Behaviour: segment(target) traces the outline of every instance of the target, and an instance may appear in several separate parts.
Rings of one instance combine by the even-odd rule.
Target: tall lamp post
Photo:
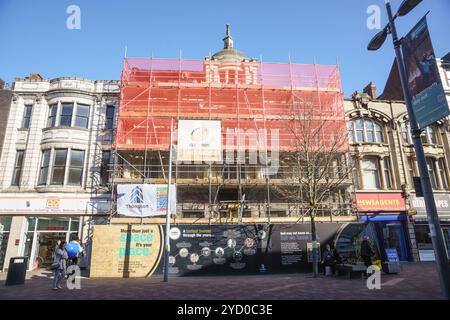
[[[385,41],[389,33],[392,35],[402,87],[407,109],[411,129],[412,137],[418,164],[422,189],[426,208],[431,237],[434,249],[438,272],[442,289],[445,295],[446,299],[450,299],[450,287],[449,264],[435,203],[423,147],[421,140],[422,131],[419,126],[412,108],[412,101],[408,85],[405,66],[401,50],[402,39],[398,39],[395,23],[397,17],[405,16],[419,4],[423,0],[404,0],[398,12],[393,17],[391,5],[389,0],[385,0],[389,20],[389,24],[371,40],[368,46],[368,50],[374,51],[379,49]]]

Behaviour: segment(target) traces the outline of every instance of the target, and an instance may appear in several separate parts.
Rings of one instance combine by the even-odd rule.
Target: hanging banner
[[[222,145],[221,122],[216,120],[179,120],[178,125],[178,132],[177,161],[192,162],[220,162],[222,159]]]
[[[428,28],[425,16],[409,33],[402,41],[402,48],[408,80],[408,85],[412,99],[412,108],[417,120],[420,130],[449,115],[450,111],[441,79]]]
[[[136,217],[159,216],[166,215],[168,200],[167,189],[167,185],[163,184],[122,184],[117,186],[117,210],[119,214],[127,216]],[[176,214],[176,189],[175,185],[170,185],[170,214]]]

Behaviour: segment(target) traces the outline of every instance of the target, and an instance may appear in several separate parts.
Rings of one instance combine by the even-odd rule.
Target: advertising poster
[[[161,261],[163,245],[164,241],[163,237],[162,226],[154,225],[96,225],[93,231],[92,250],[90,276],[94,278],[99,277],[117,277],[121,278],[138,277],[148,277],[152,275]]]
[[[117,186],[117,210],[120,215],[135,217],[161,216],[166,214],[168,199],[167,185],[163,184],[122,184]],[[171,214],[176,214],[176,185],[170,185],[170,208]]]
[[[218,162],[222,161],[222,146],[221,121],[213,120],[179,120],[178,125],[178,130],[177,161],[188,162]]]
[[[435,122],[449,115],[450,112],[445,93],[440,76],[427,24],[426,16],[408,33],[402,42],[402,48],[408,81],[408,85],[412,100],[412,108],[417,120],[420,130]]]

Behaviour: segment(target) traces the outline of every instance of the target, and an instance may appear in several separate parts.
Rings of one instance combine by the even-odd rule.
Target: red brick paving
[[[146,279],[97,279],[81,278],[81,290],[70,290],[66,289],[55,291],[51,291],[51,280],[48,273],[32,276],[24,285],[14,286],[4,286],[4,280],[0,281],[0,299],[37,299],[41,300],[62,299],[87,299],[92,300],[115,299],[123,300],[134,299],[164,300],[168,299],[191,300],[251,300],[255,299],[284,300],[316,300],[320,299],[335,300],[386,300],[428,300],[443,299],[440,289],[435,263],[405,263],[400,275],[382,275],[382,285],[381,290],[368,290],[364,279],[347,279],[343,277],[320,277],[315,279],[308,274],[270,275],[240,276],[188,277],[169,278],[169,283],[162,282],[162,277],[154,277]]]

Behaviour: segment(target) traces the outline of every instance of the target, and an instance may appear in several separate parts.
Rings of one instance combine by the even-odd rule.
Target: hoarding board
[[[221,121],[213,120],[179,120],[178,125],[177,161],[190,162],[218,162],[222,161],[222,146]]]
[[[408,85],[412,100],[412,108],[418,123],[420,130],[449,115],[450,112],[440,75],[427,24],[425,16],[408,34],[402,41],[402,48],[408,80]]]
[[[91,263],[90,274],[91,277],[121,277],[125,278],[134,277],[147,277],[153,274],[161,260],[163,244],[163,236],[162,226],[154,225],[96,225],[93,230]]]
[[[166,215],[168,200],[167,185],[163,184],[121,184],[117,186],[117,210],[120,215],[135,217],[142,217]],[[175,185],[170,185],[170,214],[176,214],[176,189]]]

